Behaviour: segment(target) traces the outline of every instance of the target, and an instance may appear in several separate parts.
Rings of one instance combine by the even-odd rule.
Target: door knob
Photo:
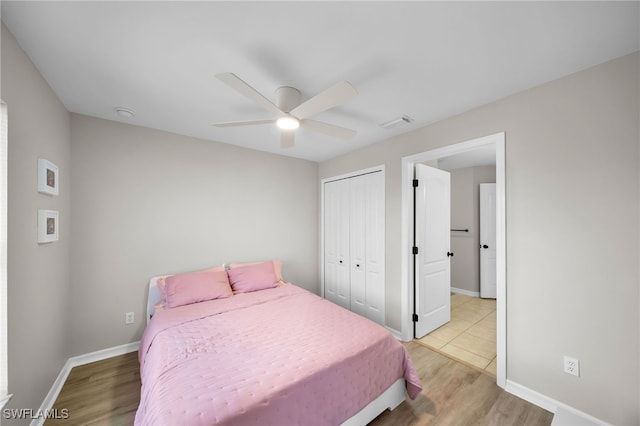
[[[452,252],[447,252],[447,256],[449,257],[453,257],[454,255],[454,253]]]
[[[486,249],[489,248],[489,246],[485,244],[486,245],[483,245],[480,247]]]

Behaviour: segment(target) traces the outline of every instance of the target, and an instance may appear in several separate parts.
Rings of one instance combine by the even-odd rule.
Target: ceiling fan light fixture
[[[216,74],[216,78],[263,108],[279,117],[275,120],[260,120],[214,123],[215,127],[229,127],[265,124],[275,122],[280,130],[281,148],[289,148],[295,145],[295,134],[294,130],[304,124],[305,129],[321,133],[336,138],[345,140],[354,137],[357,131],[335,125],[310,119],[313,116],[333,108],[346,102],[358,94],[351,84],[345,81],[339,82],[301,103],[301,94],[299,90],[288,86],[279,87],[276,91],[276,100],[275,104],[233,73]]]
[[[287,116],[279,118],[276,122],[277,126],[281,129],[286,130],[292,130],[297,129],[300,125],[300,124],[299,120],[293,117]]]

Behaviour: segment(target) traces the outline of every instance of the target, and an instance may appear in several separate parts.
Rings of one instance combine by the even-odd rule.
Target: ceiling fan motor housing
[[[299,105],[301,101],[301,95],[300,91],[292,87],[285,86],[277,89],[275,95],[275,102],[278,107],[283,111],[287,113]]]

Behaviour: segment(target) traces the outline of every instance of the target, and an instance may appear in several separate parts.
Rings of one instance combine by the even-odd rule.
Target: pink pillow
[[[210,300],[232,296],[232,292],[226,272],[224,271],[208,271],[187,273],[170,276],[165,278],[165,290],[164,295],[166,308],[172,308],[180,306]]]
[[[164,309],[166,302],[166,296],[165,298],[166,292],[165,288],[166,286],[166,279],[172,275],[169,275],[158,278],[157,282],[157,286],[162,296],[162,301],[156,305],[156,309]],[[226,271],[224,264],[219,266],[211,268],[201,271],[202,272]]]
[[[234,292],[242,293],[277,287],[278,283],[278,279],[275,273],[272,261],[258,263],[242,266],[229,269],[227,272]]]
[[[277,281],[283,281],[282,276],[281,270],[282,266],[282,261],[280,260],[272,260],[273,268],[274,268],[274,272],[276,275]],[[255,265],[261,263],[268,263],[266,262],[255,262],[251,263],[235,263],[229,264],[229,268],[231,269],[241,267]]]

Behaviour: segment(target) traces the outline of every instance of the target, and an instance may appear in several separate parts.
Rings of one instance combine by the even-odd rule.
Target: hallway
[[[451,294],[451,321],[422,338],[415,341],[419,343],[464,363],[483,370],[492,375],[496,376],[496,299],[484,299],[458,294]]]

